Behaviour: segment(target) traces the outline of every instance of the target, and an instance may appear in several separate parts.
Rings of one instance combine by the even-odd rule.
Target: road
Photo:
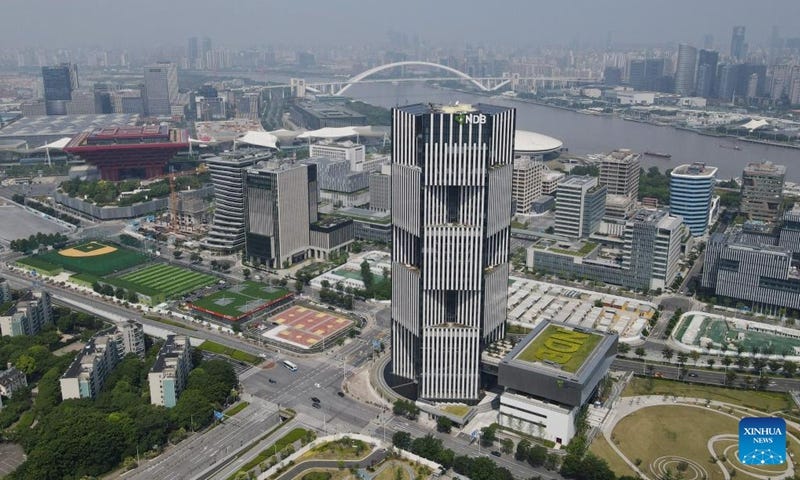
[[[387,456],[386,450],[376,450],[363,460],[359,461],[349,461],[341,462],[337,460],[311,460],[295,466],[280,476],[277,480],[291,480],[298,476],[305,471],[314,468],[323,468],[340,469],[343,463],[344,468],[364,468],[380,462]]]
[[[724,368],[711,370],[687,367],[688,372],[686,378],[680,378],[680,367],[676,365],[655,364],[649,363],[653,366],[653,372],[660,372],[664,379],[679,379],[688,383],[719,385],[725,385],[726,372]],[[776,377],[769,377],[770,383],[766,386],[767,391],[786,392],[792,390],[800,390],[800,379]],[[618,358],[612,364],[612,370],[630,371],[642,375],[646,373],[646,363],[640,361]],[[757,383],[759,376],[741,373],[737,373],[736,386],[745,386],[745,378],[750,378],[753,386]],[[733,371],[733,367],[728,367]]]
[[[148,480],[152,479],[173,480],[194,478],[217,463],[222,461],[254,441],[279,424],[279,416],[276,406],[268,403],[255,401],[236,415],[203,434],[195,435],[175,446],[169,451],[150,461],[143,461],[140,467],[121,476],[127,480]]]

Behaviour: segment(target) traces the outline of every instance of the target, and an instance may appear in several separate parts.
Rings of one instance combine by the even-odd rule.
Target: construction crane
[[[207,166],[204,164],[200,164],[194,169],[179,171],[175,171],[174,166],[170,166],[170,173],[154,177],[153,180],[158,179],[167,179],[170,190],[169,200],[170,206],[170,211],[169,228],[170,232],[175,233],[179,231],[178,212],[178,193],[176,185],[176,179],[179,177],[203,173],[207,172]]]

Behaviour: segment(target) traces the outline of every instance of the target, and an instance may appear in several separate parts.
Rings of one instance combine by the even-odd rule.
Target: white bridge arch
[[[401,61],[387,64],[372,68],[354,76],[344,82],[346,84],[338,91],[334,95],[340,96],[353,85],[370,76],[381,71],[402,66],[425,66],[444,70],[454,74],[459,77],[469,81],[475,85],[483,91],[490,91],[491,89],[486,87],[477,80],[465,73],[451,67],[435,63],[422,61]]]

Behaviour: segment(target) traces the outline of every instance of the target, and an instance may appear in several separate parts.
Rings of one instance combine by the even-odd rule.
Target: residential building
[[[8,398],[12,397],[15,392],[28,386],[26,376],[23,372],[16,368],[10,363],[7,364],[7,369],[0,371],[0,395]]]
[[[246,170],[246,191],[245,214],[246,226],[245,257],[253,266],[271,268],[284,268],[306,258],[310,243],[309,225],[317,221],[317,169],[315,164],[297,164],[273,162],[264,162]]]
[[[697,49],[687,44],[680,44],[678,52],[677,63],[675,77],[675,93],[680,95],[687,96],[694,95],[695,89],[695,79],[697,60]]]
[[[605,206],[607,189],[606,185],[599,185],[597,177],[572,175],[567,177],[557,185],[556,198],[555,234],[571,238],[585,238],[596,232],[605,213]]]
[[[72,100],[72,92],[79,87],[77,69],[77,65],[69,63],[64,63],[59,65],[42,67],[42,76],[43,82],[45,107],[47,115],[67,115],[67,103]]]
[[[691,233],[695,237],[704,235],[707,231],[717,168],[708,166],[702,163],[682,164],[670,172],[670,210],[673,215],[681,216]]]
[[[180,335],[168,335],[166,340],[159,352],[155,362],[148,375],[151,404],[173,408],[177,403],[179,397],[186,385],[189,373],[192,368],[189,337]]]
[[[145,351],[145,342],[143,328],[142,324],[131,320],[127,320],[117,325],[117,330],[114,335],[119,357],[122,358],[129,353],[133,353],[139,357],[144,359]]]
[[[37,335],[44,327],[53,323],[51,296],[46,290],[32,292],[30,298],[18,301],[12,314],[6,315],[0,317],[0,336]]]
[[[514,202],[516,214],[526,214],[531,213],[532,206],[535,199],[542,195],[542,179],[545,168],[541,157],[520,156],[514,159],[512,181],[512,198]]]
[[[4,277],[0,277],[0,304],[8,302],[12,300],[11,290],[9,284]],[[0,312],[1,314],[5,312]]]
[[[369,177],[369,209],[372,210],[389,212],[391,208],[391,165],[384,165],[381,169],[380,173],[372,173]]]
[[[509,243],[512,201],[509,186],[512,180],[515,109],[481,104],[443,106],[428,104],[419,104],[392,109],[393,162],[392,215],[393,238],[392,269],[392,377],[401,383],[415,382],[419,398],[431,401],[477,402],[480,394],[480,355],[484,346],[504,336],[507,301]]]
[[[786,167],[782,165],[776,165],[766,161],[759,163],[751,163],[746,166],[743,172],[742,179],[740,212],[747,215],[749,219],[775,223],[781,218],[781,210],[783,199],[783,190],[786,172]]]
[[[630,150],[626,149],[618,149],[605,156],[600,163],[599,168],[599,183],[606,186],[608,195],[620,195],[635,199],[637,198],[638,194],[640,171],[641,167],[640,160],[641,155]]]
[[[270,159],[271,153],[253,149],[241,149],[235,152],[226,152],[218,156],[206,160],[214,188],[215,208],[212,228],[203,243],[208,249],[230,252],[243,248],[245,244],[245,170],[260,161]]]
[[[63,399],[95,398],[101,390],[106,378],[119,362],[118,348],[114,336],[109,334],[100,334],[91,338],[77,355],[60,379],[61,394]]]
[[[159,63],[148,65],[144,67],[144,96],[145,100],[144,105],[146,115],[154,117],[159,116],[171,116],[171,107],[178,95],[178,87],[177,66],[169,62],[159,62]]]

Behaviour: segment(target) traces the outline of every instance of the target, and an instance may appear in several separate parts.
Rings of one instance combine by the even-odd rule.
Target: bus
[[[298,369],[297,365],[292,362],[288,360],[283,360],[282,365],[288,369],[293,372],[297,371]]]

